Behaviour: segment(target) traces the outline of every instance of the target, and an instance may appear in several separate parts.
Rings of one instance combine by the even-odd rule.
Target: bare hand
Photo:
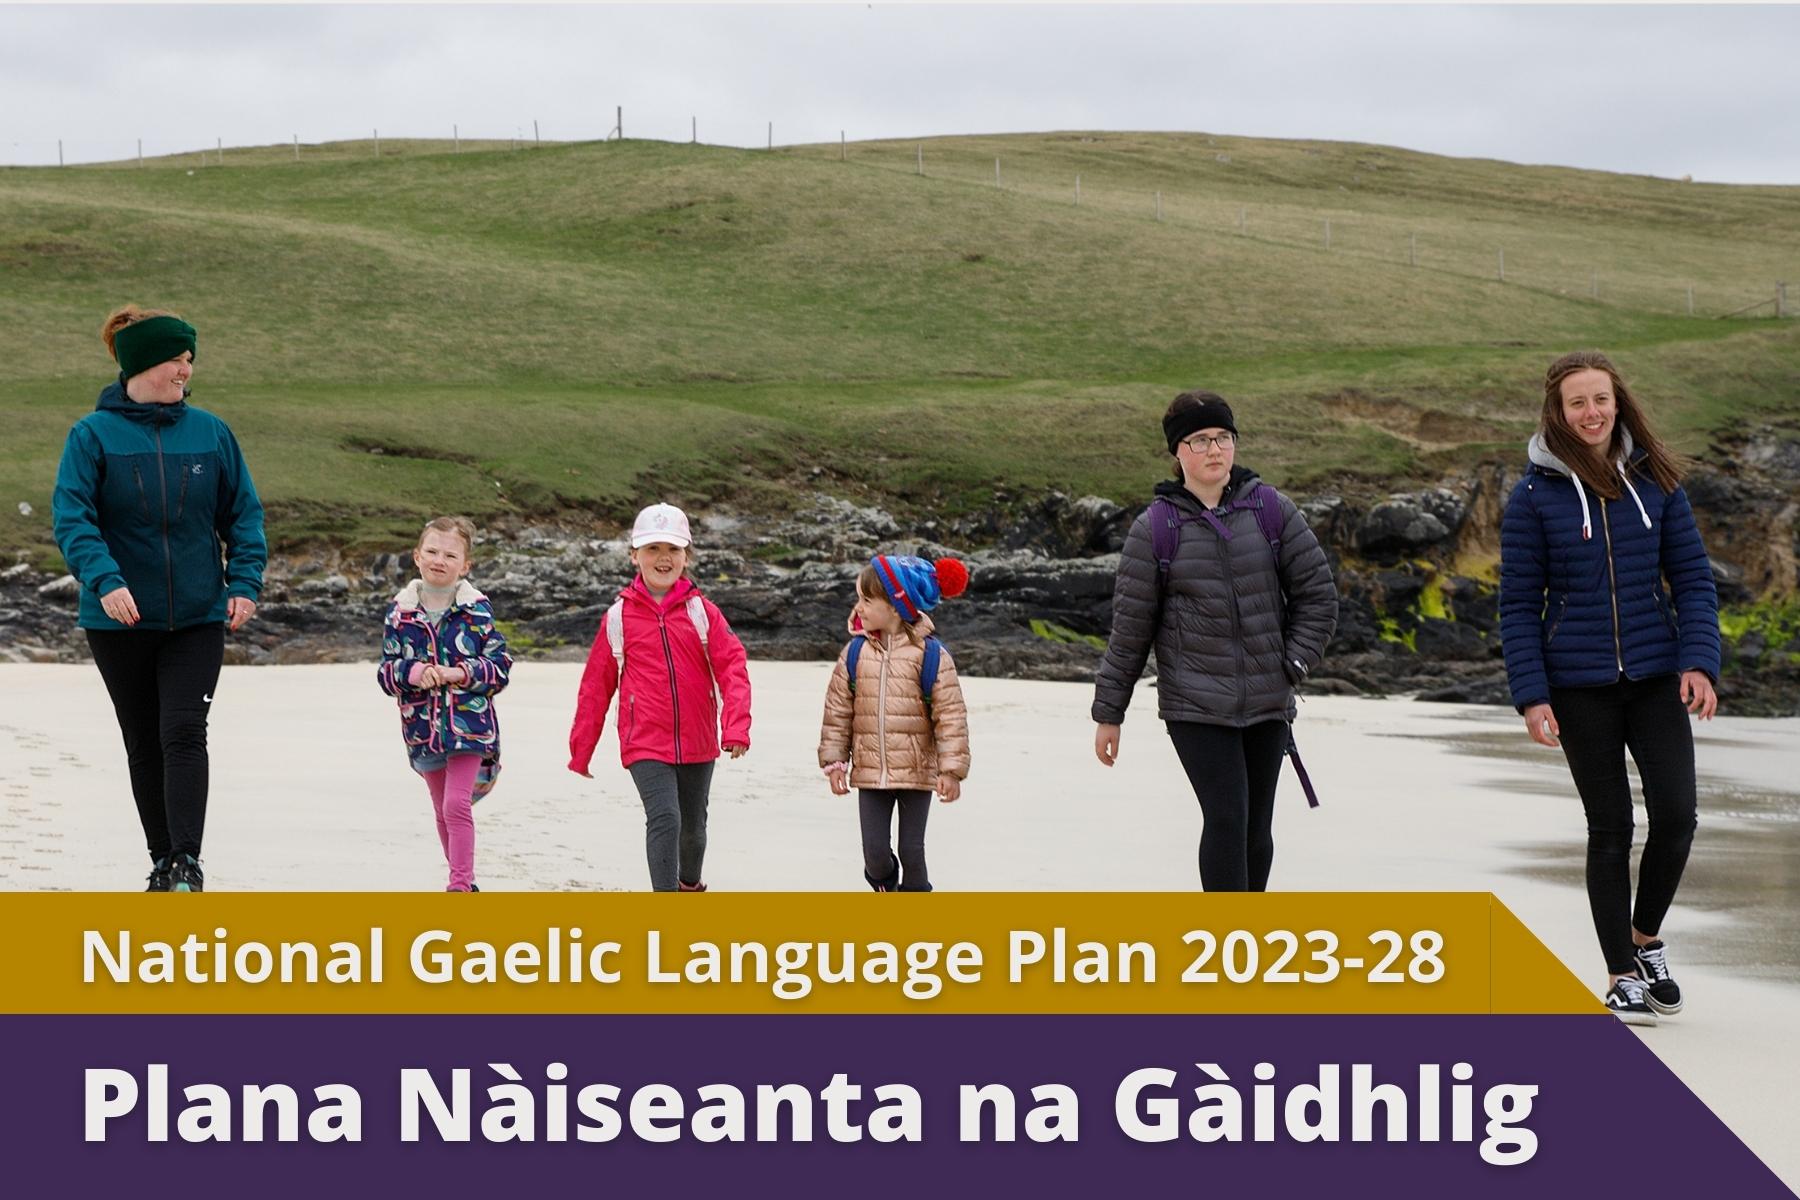
[[[1705,672],[1698,670],[1688,670],[1681,675],[1681,700],[1690,713],[1698,714],[1699,719],[1703,721],[1712,719],[1717,707],[1717,696],[1713,684]]]
[[[235,633],[254,616],[257,608],[257,602],[247,597],[235,596],[227,599],[228,629]]]
[[[1101,764],[1109,767],[1115,764],[1119,751],[1121,728],[1118,724],[1103,724],[1097,724],[1095,740],[1095,753]]]
[[[834,795],[847,795],[850,790],[847,778],[847,772],[841,768],[835,768],[827,772],[828,783]]]
[[[728,753],[730,758],[735,759],[741,758],[748,750],[748,746],[740,743],[726,743],[723,748]]]
[[[140,619],[140,614],[130,590],[126,587],[120,587],[107,593],[99,599],[104,613],[113,620],[129,627],[137,624]]]
[[[1559,738],[1560,729],[1550,705],[1545,702],[1527,708],[1523,714],[1526,724],[1528,733],[1535,742],[1548,747],[1556,748],[1560,746]]]
[[[960,780],[950,774],[939,774],[937,781],[937,792],[942,802],[946,803],[955,802],[960,796]]]

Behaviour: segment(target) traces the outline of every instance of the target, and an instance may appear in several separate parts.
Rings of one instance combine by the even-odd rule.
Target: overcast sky
[[[1364,141],[1441,153],[1722,181],[1800,184],[1800,6],[1239,6],[855,5],[616,6],[0,6],[0,164],[55,164],[59,137],[69,162],[129,158],[141,136],[146,155],[225,145],[411,136],[513,137],[538,121],[547,140],[603,137],[623,104],[627,136],[687,140],[694,116],[703,142],[761,146],[772,119],[777,143],[911,136],[1066,129],[1169,130]]]

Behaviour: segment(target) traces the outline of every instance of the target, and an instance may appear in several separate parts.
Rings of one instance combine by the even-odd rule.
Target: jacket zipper
[[[1613,637],[1616,663],[1620,677],[1625,674],[1622,659],[1615,569],[1606,501],[1602,500],[1600,504],[1602,512],[1603,529],[1606,546]]]
[[[666,628],[665,616],[659,603],[657,617],[664,656],[668,672],[673,717],[675,762],[678,766],[682,761],[679,704],[676,675]]]
[[[167,485],[166,473],[160,427],[154,430],[157,451],[159,479],[161,487],[162,509],[161,533],[165,559],[165,571],[170,632],[175,629],[175,612],[173,600],[173,584],[172,551],[170,542]]]
[[[885,725],[886,703],[886,692],[888,656],[885,637],[881,649],[878,682],[877,707],[877,736],[880,770],[878,787],[886,789],[889,784],[889,773]]]

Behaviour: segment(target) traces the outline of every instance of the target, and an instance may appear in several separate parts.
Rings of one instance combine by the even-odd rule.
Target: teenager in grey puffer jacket
[[[1205,890],[1264,890],[1273,856],[1271,825],[1274,792],[1295,709],[1294,687],[1319,663],[1337,621],[1337,592],[1324,551],[1295,505],[1234,460],[1237,433],[1230,407],[1213,393],[1193,392],[1177,397],[1164,418],[1164,432],[1184,479],[1155,489],[1180,512],[1179,538],[1166,581],[1160,591],[1149,510],[1133,523],[1120,558],[1108,649],[1095,678],[1096,755],[1109,767],[1117,756],[1120,725],[1151,648],[1156,649],[1158,708],[1203,808],[1200,871]],[[1282,520],[1279,563],[1253,509],[1231,506],[1247,498],[1278,505]]]

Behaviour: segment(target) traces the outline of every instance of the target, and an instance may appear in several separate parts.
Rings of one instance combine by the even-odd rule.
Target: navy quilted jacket
[[[1717,680],[1721,660],[1717,597],[1710,566],[1684,489],[1665,494],[1642,467],[1626,436],[1627,485],[1621,497],[1607,502],[1589,494],[1546,446],[1539,434],[1529,442],[1530,468],[1512,493],[1503,516],[1500,609],[1501,630],[1511,696],[1518,710],[1549,701],[1549,687],[1591,687],[1696,669]]]

